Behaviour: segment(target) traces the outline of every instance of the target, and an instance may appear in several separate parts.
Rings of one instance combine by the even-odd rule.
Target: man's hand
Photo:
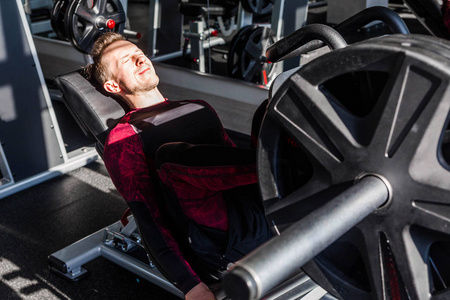
[[[207,285],[202,282],[201,282],[189,291],[185,296],[185,300],[217,300],[213,293],[210,290]]]

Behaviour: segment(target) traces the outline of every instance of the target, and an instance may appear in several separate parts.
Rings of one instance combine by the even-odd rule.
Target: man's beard
[[[154,89],[158,86],[159,82],[159,77],[158,77],[155,75],[157,79],[156,82],[147,81],[142,85],[140,85],[132,87],[128,87],[125,83],[121,81],[119,84],[124,91],[128,94],[130,94],[132,95],[144,92],[150,91]]]

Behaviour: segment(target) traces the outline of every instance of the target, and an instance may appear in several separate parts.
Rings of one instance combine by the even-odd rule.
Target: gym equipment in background
[[[265,60],[265,52],[271,45],[275,43],[275,36],[269,27],[252,25],[249,25],[238,31],[231,41],[227,56],[227,72],[230,77],[267,86],[275,78],[276,74],[274,65],[266,61]]]
[[[95,40],[105,32],[112,31],[124,34],[126,18],[126,14],[119,0],[58,0],[53,7],[51,20],[52,28],[60,39],[70,41],[73,46],[79,51],[83,53],[89,53]]]
[[[98,155],[85,141],[81,132],[74,130],[68,134],[58,122],[67,115],[58,114],[60,107],[51,101],[33,41],[29,24],[21,0],[16,1],[4,1],[0,7],[0,17],[5,24],[9,24],[8,30],[0,38],[0,63],[3,75],[0,80],[0,92],[2,96],[2,104],[0,108],[0,138],[1,142],[0,151],[0,199],[12,194],[82,166],[97,159]],[[68,118],[65,125],[70,127],[70,118]]]

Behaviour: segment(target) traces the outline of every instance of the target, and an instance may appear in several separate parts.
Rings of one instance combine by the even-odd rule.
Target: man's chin
[[[159,84],[159,79],[156,83],[150,84],[145,87],[145,90],[148,91],[155,89]]]
[[[158,84],[158,83],[150,85],[146,86],[142,86],[131,90],[130,91],[131,94],[135,94],[139,93],[148,92],[153,90],[157,88]]]
[[[146,90],[152,90],[156,88],[157,88],[157,87],[159,84],[159,78],[156,78],[158,79],[151,83],[148,83],[147,87],[146,85]]]

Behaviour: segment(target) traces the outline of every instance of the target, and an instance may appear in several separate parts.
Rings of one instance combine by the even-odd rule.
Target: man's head
[[[91,54],[93,59],[93,63],[90,67],[91,76],[95,78],[104,88],[107,92],[119,94],[124,97],[138,93],[152,90],[158,85],[159,81],[151,62],[139,48],[134,44],[126,40],[122,35],[112,32],[108,32],[98,38],[93,47]]]

